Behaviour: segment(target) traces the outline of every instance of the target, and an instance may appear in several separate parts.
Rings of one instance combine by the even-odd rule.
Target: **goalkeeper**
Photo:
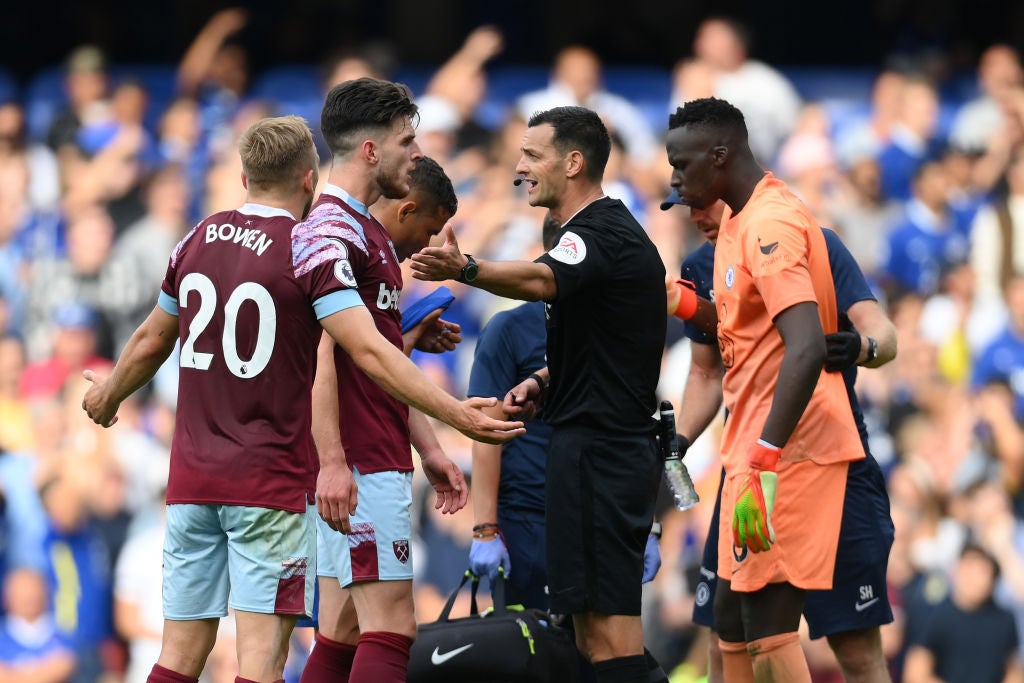
[[[865,458],[840,375],[823,372],[827,351],[825,334],[838,332],[838,314],[826,244],[817,220],[785,185],[760,167],[750,151],[743,115],[726,101],[710,98],[687,103],[670,117],[666,147],[673,170],[672,183],[684,203],[702,210],[720,199],[729,206],[721,225],[715,253],[714,290],[719,322],[719,345],[725,370],[722,395],[730,415],[722,440],[722,458],[727,475],[723,491],[715,622],[720,637],[725,681],[811,681],[797,633],[807,590],[831,589],[849,462]]]

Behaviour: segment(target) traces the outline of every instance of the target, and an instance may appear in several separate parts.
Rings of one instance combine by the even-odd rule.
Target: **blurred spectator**
[[[878,154],[883,194],[890,199],[905,200],[910,198],[913,180],[924,161],[936,158],[938,142],[935,138],[938,123],[939,107],[938,96],[933,86],[921,77],[905,79],[900,92],[898,114],[890,129],[889,139],[883,144]]]
[[[55,151],[62,155],[69,148],[74,147],[77,143],[79,129],[84,125],[107,119],[109,103],[107,99],[108,78],[106,71],[106,59],[101,49],[93,45],[84,45],[75,49],[68,57],[65,81],[65,91],[67,98],[67,107],[57,115],[51,125],[47,137],[47,144]]]
[[[177,82],[179,94],[195,99],[200,107],[203,134],[203,146],[215,154],[224,149],[233,149],[234,140],[230,132],[231,122],[241,102],[249,82],[248,57],[242,45],[229,40],[249,23],[248,11],[240,7],[217,10],[201,29],[187,49],[178,67]]]
[[[777,166],[779,174],[824,225],[833,226],[834,218],[828,212],[837,189],[839,173],[832,141],[829,136],[829,119],[823,107],[810,103],[802,108],[792,134],[782,146],[779,152]]]
[[[97,314],[90,308],[81,303],[70,302],[56,309],[53,319],[56,329],[53,339],[52,352],[49,357],[29,364],[22,373],[20,384],[20,395],[25,399],[52,398],[58,395],[69,378],[76,377],[85,369],[94,369],[104,375],[113,365],[110,361],[97,355]]]
[[[846,128],[838,133],[836,143],[841,162],[850,168],[864,158],[875,158],[890,138],[893,126],[898,119],[903,88],[907,77],[898,71],[887,69],[877,75],[873,85],[869,112],[865,120]]]
[[[543,90],[527,93],[520,97],[517,103],[517,112],[526,121],[534,113],[558,106],[573,105],[585,106],[597,112],[609,128],[621,136],[626,150],[632,162],[641,167],[646,167],[653,163],[659,148],[653,131],[640,110],[626,99],[604,89],[602,82],[601,63],[598,57],[591,49],[578,45],[572,45],[562,49],[556,56],[549,85]]]
[[[75,656],[70,643],[57,630],[52,614],[48,608],[48,600],[44,578],[35,569],[19,568],[11,571],[4,577],[3,588],[4,607],[6,612],[0,632],[0,681],[31,681],[35,683],[62,683],[70,679],[76,665]]]
[[[751,37],[748,28],[734,20],[722,17],[713,17],[706,20],[698,27],[692,50],[696,59],[710,66],[713,70],[714,95],[730,102],[741,110],[747,123],[751,149],[762,165],[771,165],[781,144],[791,132],[799,115],[801,100],[794,87],[779,71],[764,63],[750,58]],[[677,91],[672,94],[673,107],[700,96]]]
[[[995,199],[991,204],[979,210],[971,229],[970,261],[978,277],[979,296],[997,299],[1014,272],[1024,273],[1024,148],[1015,154],[1006,171],[1006,195]]]
[[[23,108],[16,102],[0,103],[0,165],[24,164],[27,171],[28,189],[23,193],[27,204],[32,210],[50,210],[57,206],[60,195],[58,168],[56,158],[51,150],[45,145],[29,141],[27,123]]]
[[[123,285],[138,293],[132,310],[123,310],[113,331],[113,349],[122,349],[134,331],[154,307],[170,253],[190,228],[188,217],[190,201],[189,188],[182,168],[171,163],[156,170],[147,180],[144,191],[146,214],[126,229],[115,241],[110,261],[122,263],[125,275],[132,280]]]
[[[975,357],[971,387],[976,391],[993,384],[1004,385],[1009,388],[1013,396],[1013,415],[1018,422],[1024,423],[1024,274],[1017,273],[1011,276],[1005,287],[1005,298],[1009,319],[1008,323],[1004,330],[988,347],[981,349]]]
[[[1006,44],[996,44],[988,47],[982,54],[978,64],[977,81],[981,92],[978,97],[963,104],[956,114],[950,133],[950,143],[960,149],[977,152],[985,151],[990,144],[993,133],[1002,130],[1005,124],[1007,96],[1024,85],[1024,74],[1019,55],[1014,47]]]
[[[888,241],[888,260],[885,268],[888,281],[893,287],[925,296],[938,292],[941,276],[951,267],[966,260],[969,252],[968,225],[959,225],[948,204],[949,179],[941,163],[937,161],[926,161],[915,167],[912,196],[905,206],[905,219],[891,228]]]
[[[871,157],[861,157],[847,169],[839,185],[839,190],[829,207],[828,214],[832,216],[835,228],[867,277],[872,281],[877,280],[886,251],[887,234],[890,227],[899,219],[901,210],[898,203],[882,196],[880,180],[880,171],[877,161]]]
[[[903,680],[907,683],[930,683],[934,681],[968,681],[979,683],[1002,683],[1006,681],[1019,681],[1024,673],[1016,656],[1019,639],[1013,615],[993,602],[993,592],[1000,570],[994,558],[980,546],[967,545],[957,563],[949,596],[934,607],[930,614],[928,624],[920,641],[912,643],[906,658]]]
[[[109,551],[93,525],[80,481],[70,474],[60,473],[43,483],[40,494],[47,513],[48,530],[44,540],[45,572],[52,596],[57,627],[73,644],[78,660],[75,676],[71,680],[77,683],[94,683],[113,666],[104,659],[110,656],[113,643],[111,578],[112,568]]]
[[[162,558],[164,535],[164,507],[161,499],[160,504],[151,506],[148,516],[126,543],[116,565],[114,588],[114,622],[118,634],[129,645],[129,664],[124,683],[146,683],[152,665],[159,657],[163,630],[162,589]]]
[[[27,403],[20,397],[20,381],[25,365],[25,350],[22,342],[17,336],[0,336],[0,452],[22,451],[28,449],[32,445],[30,412]]]
[[[116,357],[113,335],[115,329],[122,329],[123,320],[132,318],[140,300],[151,300],[152,290],[141,291],[133,288],[139,278],[131,271],[132,263],[111,258],[114,236],[114,225],[108,213],[101,206],[93,206],[71,215],[66,230],[67,252],[65,256],[53,256],[33,262],[29,281],[28,304],[25,334],[30,359],[35,362],[52,354],[56,326],[55,312],[66,304],[77,302],[92,308],[96,315],[97,353],[107,358]]]
[[[323,89],[324,95],[335,86],[346,81],[366,77],[389,80],[397,69],[398,61],[394,48],[390,43],[372,41],[357,47],[347,46],[332,52],[321,67]]]

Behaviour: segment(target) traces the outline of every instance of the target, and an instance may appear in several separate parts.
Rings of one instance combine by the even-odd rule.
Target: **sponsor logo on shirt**
[[[401,294],[401,290],[397,288],[388,289],[382,281],[379,286],[379,290],[376,304],[378,308],[382,310],[395,309],[399,309],[399,302]]]
[[[729,266],[726,272],[725,277],[725,282],[727,289],[732,289],[735,282],[735,271],[733,266]]]
[[[571,231],[567,231],[562,237],[557,246],[548,252],[551,257],[555,260],[570,265],[576,265],[580,263],[585,259],[587,251],[585,243],[579,235]]]

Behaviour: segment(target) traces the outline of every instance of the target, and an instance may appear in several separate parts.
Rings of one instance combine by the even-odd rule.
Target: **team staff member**
[[[562,227],[557,246],[533,262],[483,262],[462,254],[449,227],[443,247],[428,248],[411,258],[414,277],[426,280],[458,279],[505,297],[547,302],[547,367],[513,388],[505,398],[506,413],[522,414],[545,394],[544,411],[553,432],[547,462],[545,515],[547,564],[552,611],[573,615],[579,649],[594,663],[597,681],[648,681],[640,616],[640,600],[644,550],[653,519],[654,503],[661,475],[661,460],[655,440],[656,388],[666,332],[664,267],[653,243],[621,202],[606,197],[600,184],[611,146],[608,132],[595,112],[579,107],[560,107],[535,114],[529,121],[516,171],[527,187],[530,205],[547,207]]]
[[[835,232],[823,228],[839,312],[850,320],[851,328],[827,336],[828,350],[826,369],[842,372],[853,416],[867,457],[850,465],[832,590],[809,592],[804,611],[812,638],[826,636],[848,683],[883,683],[889,681],[879,627],[894,620],[886,589],[887,564],[894,533],[884,476],[869,450],[867,430],[854,388],[858,366],[877,367],[891,361],[896,355],[896,330],[878,303],[852,255]],[[715,337],[686,320],[683,333],[691,340],[692,363],[680,409],[679,429],[688,444],[699,437],[717,414],[722,402],[721,377],[723,369]],[[698,295],[711,298],[715,243],[725,206],[720,200],[707,209],[691,208],[691,219],[708,241],[684,259],[681,276],[693,282]],[[714,629],[712,607],[716,589],[718,527],[720,516],[720,489],[707,538],[695,598],[693,622]],[[722,683],[721,660],[716,633],[711,633],[708,681]],[[680,203],[675,192],[661,206],[665,210]]]
[[[807,590],[831,589],[849,462],[865,458],[840,375],[823,372],[827,351],[825,332],[838,332],[838,316],[825,239],[817,221],[785,185],[759,166],[749,148],[745,123],[740,111],[724,100],[705,98],[690,102],[670,116],[666,148],[673,169],[672,185],[686,204],[703,210],[721,198],[728,206],[717,240],[714,270],[714,292],[719,321],[719,345],[724,366],[723,397],[729,414],[720,448],[727,479],[723,489],[715,620],[719,632],[725,680],[811,681],[797,633]]]
[[[344,257],[337,244],[312,231],[296,229],[296,216],[304,216],[312,203],[318,160],[309,128],[297,116],[260,120],[244,133],[239,144],[248,202],[238,210],[217,213],[195,227],[173,251],[157,306],[131,338],[110,376],[101,382],[90,370],[84,376],[95,383],[84,396],[83,408],[97,424],[112,426],[120,403],[149,380],[181,339],[179,395],[167,493],[167,528],[163,566],[164,629],[161,652],[148,680],[152,683],[196,682],[214,645],[218,623],[230,603],[236,614],[239,683],[280,681],[295,620],[310,611],[313,592],[308,570],[316,561],[314,516],[315,452],[310,433],[310,393],[321,326],[354,356],[366,372],[397,395],[484,438],[505,439],[515,434],[478,411],[485,401],[459,403],[439,390],[377,332],[359,297],[338,277]]]

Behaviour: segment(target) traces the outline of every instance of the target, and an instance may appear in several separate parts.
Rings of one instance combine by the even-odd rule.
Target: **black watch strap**
[[[467,259],[467,263],[464,265],[459,274],[458,281],[462,283],[471,283],[477,278],[478,265],[474,257],[470,254],[463,254]]]
[[[869,336],[867,338],[868,342],[868,346],[865,363],[869,363],[873,361],[877,358],[878,354],[878,345],[876,340]]]

